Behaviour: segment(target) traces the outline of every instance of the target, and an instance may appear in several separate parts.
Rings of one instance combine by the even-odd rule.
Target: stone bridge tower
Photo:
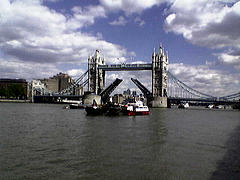
[[[89,91],[96,94],[97,96],[105,87],[105,71],[101,70],[103,69],[98,69],[98,66],[101,65],[105,65],[105,61],[103,57],[100,56],[99,50],[96,50],[95,55],[88,58],[88,91]]]
[[[152,57],[152,92],[153,96],[152,107],[167,107],[167,80],[168,62],[168,54],[165,55],[163,47],[160,45],[158,54],[155,52],[155,48]]]

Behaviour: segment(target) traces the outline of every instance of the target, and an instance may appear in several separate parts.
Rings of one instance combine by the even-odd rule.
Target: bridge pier
[[[151,103],[152,107],[155,108],[164,108],[168,107],[167,98],[168,97],[163,97],[157,96],[159,97],[153,97],[153,99]]]

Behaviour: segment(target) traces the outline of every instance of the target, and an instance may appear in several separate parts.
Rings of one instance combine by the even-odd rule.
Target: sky
[[[0,0],[0,78],[23,78],[28,80],[46,78],[61,72],[67,73],[74,78],[81,76],[87,69],[87,60],[89,56],[94,54],[95,50],[99,49],[107,64],[124,63],[151,63],[151,58],[154,47],[158,51],[160,43],[168,51],[170,64],[169,69],[177,78],[196,90],[215,96],[222,96],[235,93],[240,91],[240,0],[234,0],[117,0]],[[117,77],[124,80],[115,92],[121,92],[126,89],[137,90],[136,86],[131,82],[130,78],[136,78],[151,90],[151,72],[146,71],[124,72],[107,72],[107,84],[111,84]]]

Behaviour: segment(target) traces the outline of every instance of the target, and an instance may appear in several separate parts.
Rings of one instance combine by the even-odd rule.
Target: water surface
[[[236,170],[229,175],[235,178],[240,177],[236,168],[240,165],[237,163],[231,167],[232,159],[240,149],[236,145],[236,140],[233,144],[233,139],[239,139],[238,134],[240,122],[240,112],[227,110],[187,109],[151,109],[151,114],[148,116],[138,116],[134,117],[122,116],[113,117],[99,116],[86,116],[85,110],[75,110],[63,109],[63,105],[43,104],[34,104],[0,103],[0,179],[211,179],[215,179],[227,177],[226,173],[229,169],[223,167],[230,167]]]

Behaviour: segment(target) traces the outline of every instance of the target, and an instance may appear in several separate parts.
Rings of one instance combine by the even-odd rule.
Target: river
[[[95,179],[99,180],[104,179],[128,179],[132,180],[137,179],[184,179],[229,179],[240,179],[240,159],[238,155],[240,148],[240,111],[228,110],[213,110],[200,108],[184,109],[151,109],[150,116],[119,116],[115,117],[97,116],[87,116],[84,110],[77,110],[63,109],[64,105],[48,104],[13,103],[0,103],[0,179],[8,180],[31,179]]]

